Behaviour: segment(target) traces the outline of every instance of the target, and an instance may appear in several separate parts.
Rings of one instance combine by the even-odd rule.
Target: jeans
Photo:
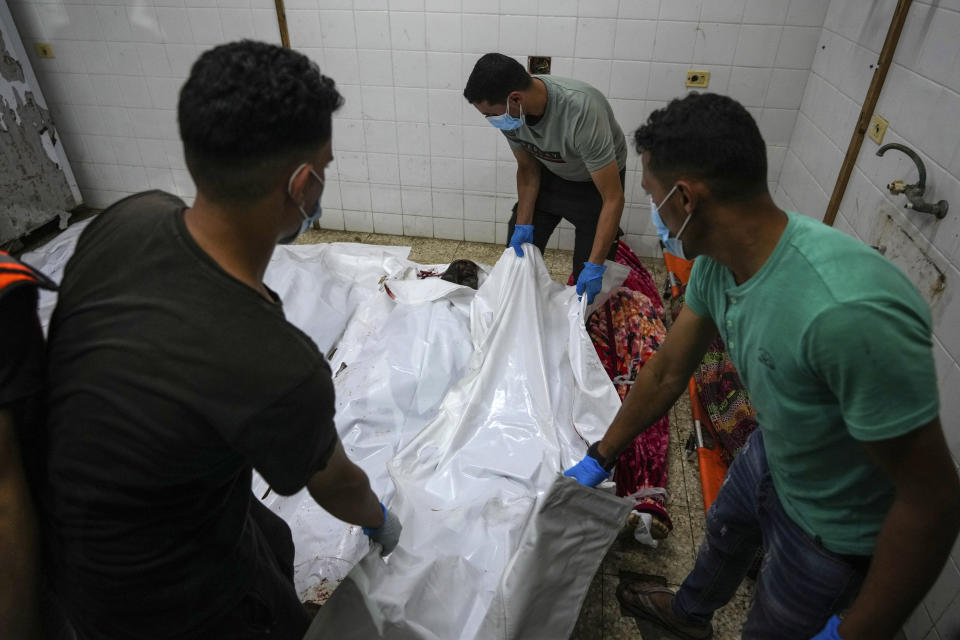
[[[706,514],[706,532],[695,565],[673,600],[674,613],[690,621],[708,622],[716,609],[727,603],[734,594],[762,545],[764,556],[756,584],[754,600],[742,633],[744,639],[809,639],[822,629],[829,617],[850,605],[860,589],[870,558],[841,556],[828,550],[794,523],[782,508],[770,475],[761,431],[756,430],[730,468],[717,498]]]
[[[596,233],[596,229],[603,203],[602,196],[592,181],[580,182],[569,181],[558,177],[544,167],[541,171],[540,188],[535,206],[534,219],[534,245],[544,252],[548,241],[561,219],[565,219],[573,225],[575,229],[574,251],[572,268],[575,280],[590,257]],[[512,237],[517,215],[516,203],[508,223],[507,245]],[[616,252],[620,232],[612,245],[607,258],[612,260]],[[625,184],[625,171],[620,171],[621,186]]]

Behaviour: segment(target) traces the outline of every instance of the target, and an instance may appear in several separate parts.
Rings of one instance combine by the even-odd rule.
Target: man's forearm
[[[538,164],[532,167],[518,167],[517,176],[518,203],[516,224],[523,225],[533,224],[535,207],[540,185],[540,168]]]
[[[345,522],[369,528],[379,528],[383,523],[383,514],[379,500],[373,491],[363,470],[348,460],[343,466],[343,471],[338,476],[336,483],[327,483],[323,485],[315,481],[308,482],[307,487],[313,498],[322,508],[335,517]]]
[[[39,630],[36,608],[36,530],[34,516],[19,454],[11,416],[8,411],[0,408],[0,566],[4,567],[0,575],[0,638],[38,638]]]
[[[960,527],[960,498],[955,490],[952,496],[947,496],[935,504],[898,497],[889,511],[880,532],[871,566],[862,588],[854,604],[845,615],[838,631],[844,640],[893,638],[937,578],[943,567]]]
[[[599,445],[599,453],[609,460],[616,459],[634,439],[662,417],[670,408],[686,387],[686,380],[672,380],[662,374],[656,363],[656,353],[640,371],[635,382],[610,426]]]
[[[594,242],[590,256],[590,262],[600,265],[604,263],[612,245],[615,240],[624,207],[624,199],[622,195],[618,198],[610,198],[604,200],[597,226]]]

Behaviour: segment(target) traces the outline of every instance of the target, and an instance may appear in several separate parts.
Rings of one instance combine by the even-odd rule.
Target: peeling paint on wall
[[[56,149],[57,142],[49,111],[40,102],[35,91],[29,86],[23,65],[9,48],[9,31],[0,29],[0,244],[22,236],[57,217],[65,224],[68,211],[79,204]]]
[[[935,313],[947,288],[947,280],[944,269],[938,265],[923,246],[928,243],[921,237],[916,237],[892,215],[886,213],[875,231],[873,245],[892,262],[901,268],[918,289]]]

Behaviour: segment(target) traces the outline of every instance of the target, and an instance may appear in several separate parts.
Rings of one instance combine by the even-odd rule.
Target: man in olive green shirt
[[[811,218],[778,209],[767,191],[765,146],[755,122],[741,105],[724,96],[692,94],[654,113],[635,134],[653,221],[680,253],[697,257],[686,292],[686,304],[660,350],[643,368],[608,432],[568,474],[591,486],[604,479],[621,451],[672,405],[719,330],[757,411],[759,427],[732,465],[717,498],[707,514],[705,539],[694,567],[677,593],[649,579],[626,579],[617,591],[621,604],[632,614],[656,621],[687,638],[710,638],[712,613],[732,597],[760,547],[765,551],[754,600],[743,631],[743,638],[891,639],[940,573],[960,526],[960,486],[940,427],[929,309],[902,271],[866,245]]]
[[[627,152],[623,131],[616,121],[609,103],[599,91],[585,82],[547,75],[531,75],[515,60],[495,52],[480,57],[468,80],[463,96],[494,126],[503,132],[518,162],[517,180],[518,198],[508,227],[509,245],[522,257],[524,243],[532,243],[543,252],[551,235],[562,218],[575,226],[573,267],[578,293],[588,295],[588,303],[600,289],[605,259],[615,253],[620,221],[625,201],[623,189]]]

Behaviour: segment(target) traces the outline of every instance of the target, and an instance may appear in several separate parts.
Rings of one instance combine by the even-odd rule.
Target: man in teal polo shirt
[[[654,221],[677,252],[697,258],[686,293],[686,304],[663,346],[643,369],[608,432],[568,474],[591,486],[607,476],[621,450],[672,406],[719,329],[756,409],[759,426],[732,466],[706,521],[706,535],[694,568],[677,592],[643,578],[622,582],[617,595],[626,610],[666,626],[685,638],[710,638],[712,613],[732,597],[761,545],[765,552],[754,601],[743,631],[743,638],[892,638],[941,571],[960,526],[960,486],[940,426],[929,309],[903,272],[868,246],[813,219],[778,209],[767,191],[765,145],[752,117],[733,99],[713,94],[692,95],[653,113],[635,135]]]

